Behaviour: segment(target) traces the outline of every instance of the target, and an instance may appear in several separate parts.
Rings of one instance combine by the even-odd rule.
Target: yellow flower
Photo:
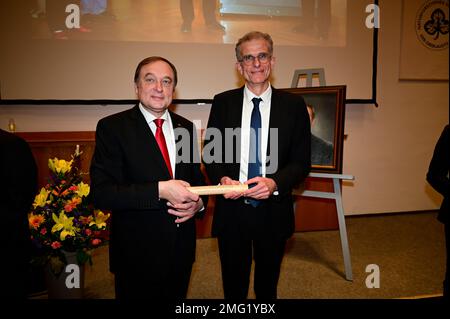
[[[55,224],[52,228],[51,232],[54,233],[60,230],[62,230],[60,234],[60,237],[61,241],[64,241],[67,235],[74,236],[75,236],[75,232],[76,228],[73,225],[73,221],[74,217],[67,217],[64,212],[60,212],[59,217],[54,213],[52,215],[53,220]]]
[[[99,228],[98,229],[106,228],[106,220],[109,218],[110,214],[105,215],[102,211],[98,210],[96,210],[94,211],[95,217],[93,222],[92,220],[89,224],[89,226],[95,225]]]
[[[84,184],[82,181],[81,183],[77,185],[78,189],[76,192],[76,194],[80,197],[85,197],[89,194],[90,190],[90,186],[88,184]]]
[[[53,172],[58,173],[63,173],[63,174],[71,170],[71,166],[73,162],[73,160],[72,159],[69,163],[65,160],[60,160],[56,158],[53,159],[49,159],[48,164],[49,167]]]
[[[34,208],[38,207],[44,207],[45,205],[50,203],[50,201],[47,201],[48,196],[50,192],[51,191],[47,191],[45,188],[41,188],[40,193],[35,196],[35,199],[33,205]]]
[[[28,221],[29,219],[29,227],[31,228],[38,229],[41,224],[45,221],[45,217],[42,215],[35,215],[32,213],[30,213],[29,216]]]

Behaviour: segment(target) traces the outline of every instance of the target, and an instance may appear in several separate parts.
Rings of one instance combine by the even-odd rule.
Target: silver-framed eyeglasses
[[[268,63],[271,58],[271,56],[269,53],[261,52],[263,53],[259,53],[257,56],[249,55],[244,55],[240,61],[247,65],[250,65],[254,63],[256,59],[262,64]]]

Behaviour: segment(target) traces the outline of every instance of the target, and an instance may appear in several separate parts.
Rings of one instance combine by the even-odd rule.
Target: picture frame
[[[344,126],[345,114],[346,85],[340,85],[338,86],[329,86],[296,88],[281,89],[294,94],[298,94],[302,96],[308,108],[308,113],[310,114],[312,139],[311,144],[311,172],[342,174],[343,154]]]

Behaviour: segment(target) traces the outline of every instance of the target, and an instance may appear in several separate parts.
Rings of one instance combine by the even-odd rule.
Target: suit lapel
[[[282,101],[280,101],[280,97],[277,90],[276,89],[272,87],[271,108],[269,123],[269,128],[279,128],[282,124],[282,118],[283,112],[279,109],[283,106],[279,106]]]
[[[243,107],[244,87],[241,87],[235,91],[235,92],[228,101],[229,104],[225,105],[226,111],[226,116],[228,117],[228,121],[226,121],[227,127],[234,128],[242,128],[242,115]],[[238,161],[231,166],[231,170],[230,175],[231,176],[238,180],[239,178],[240,165]],[[238,150],[236,143],[233,148],[234,152],[236,152],[233,155],[235,158]],[[225,147],[225,145],[222,146]]]
[[[179,165],[180,163],[179,153],[177,149],[177,142],[178,144],[181,138],[181,135],[175,135],[175,153],[176,162],[175,165],[175,174],[174,178],[178,178],[179,175],[180,177],[180,170],[182,170],[183,165]],[[183,126],[179,121],[177,115],[170,111],[169,112],[171,118],[173,131],[174,133],[175,134],[175,129],[183,127]]]
[[[148,161],[143,160],[153,166],[156,161],[158,167],[154,171],[164,172],[164,177],[170,180],[170,175],[158,145],[152,131],[149,126],[139,108],[137,104],[133,110],[131,116],[134,121],[137,133],[136,138],[143,145],[138,149],[144,150],[148,150],[137,155],[145,157],[148,156]]]
[[[272,87],[271,108],[269,122],[269,128],[266,155],[269,159],[271,146],[270,144],[271,138],[271,128],[279,129],[283,124],[283,119],[282,117],[284,112],[280,109],[282,108],[279,93],[278,95],[278,90]],[[278,131],[279,135],[280,131]],[[277,142],[280,142],[280,138],[279,141]]]
[[[230,127],[233,128],[237,128],[237,127],[241,128],[242,122],[243,99],[244,95],[244,87],[239,88],[236,92],[229,101],[230,104],[226,106],[227,110],[228,115],[229,113],[230,119]]]

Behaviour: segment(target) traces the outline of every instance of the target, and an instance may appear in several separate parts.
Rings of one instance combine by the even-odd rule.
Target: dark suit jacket
[[[96,207],[112,211],[110,246],[110,271],[143,271],[155,276],[164,276],[170,264],[170,258],[175,254],[182,256],[187,263],[194,261],[196,237],[195,220],[191,219],[177,226],[174,222],[176,217],[167,213],[167,202],[158,198],[158,181],[170,180],[170,176],[154,136],[139,108],[136,107],[107,117],[99,121],[96,132],[96,146],[91,165],[91,196]],[[188,181],[192,186],[204,184],[199,161],[193,162],[192,157],[197,148],[197,143],[193,126],[191,122],[176,114],[170,113],[174,128],[185,128],[189,133],[189,146],[178,151],[177,156],[189,153],[189,161],[176,164],[175,178]],[[187,248],[183,251],[173,251],[177,232],[182,236]],[[208,198],[202,198],[206,207]]]
[[[0,130],[0,175],[1,179],[0,188],[0,223],[1,227],[0,236],[0,240],[2,247],[2,254],[5,258],[0,264],[0,273],[4,274],[2,281],[2,291],[11,297],[20,295],[24,296],[26,287],[23,286],[23,281],[27,274],[27,267],[30,260],[30,255],[31,243],[28,222],[28,214],[37,191],[37,167],[29,146],[23,139],[13,134]]]
[[[332,165],[333,151],[333,146],[332,144],[313,134],[312,133],[311,146],[311,163],[314,165]]]
[[[266,177],[274,179],[278,187],[279,195],[270,197],[258,206],[258,228],[262,235],[286,238],[292,235],[295,225],[292,197],[291,193],[293,188],[304,180],[310,171],[311,155],[311,143],[310,122],[305,103],[301,96],[278,90],[273,88],[272,95],[269,128],[278,128],[278,148],[272,146],[273,150],[278,152],[278,165],[276,171],[272,174],[267,174]],[[244,87],[219,94],[214,97],[208,124],[208,128],[218,128],[224,137],[225,128],[241,128],[242,107]],[[228,200],[219,195],[216,201],[212,232],[214,236],[239,231],[242,212],[245,207],[244,199]],[[239,170],[240,166],[239,159],[235,155],[232,163],[225,163],[225,154],[222,154],[222,163],[205,163],[207,173],[213,184],[218,184],[222,176],[228,176],[235,180],[239,180]],[[236,142],[240,142],[240,138],[233,140],[233,149],[236,153]],[[271,147],[270,135],[267,155],[269,156]],[[205,139],[205,148],[209,141]],[[221,144],[226,145],[224,139]]]
[[[450,186],[449,175],[450,169],[449,134],[449,125],[446,125],[435,147],[432,159],[430,163],[427,175],[427,180],[433,188],[441,194],[444,198],[439,211],[438,219],[444,224],[448,224],[449,218],[449,192]]]

